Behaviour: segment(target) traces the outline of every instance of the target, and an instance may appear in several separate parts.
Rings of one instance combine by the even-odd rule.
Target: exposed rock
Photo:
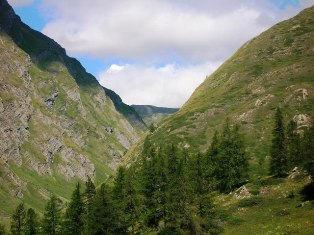
[[[69,180],[75,177],[76,177],[84,181],[86,181],[89,176],[93,180],[95,176],[95,168],[92,162],[86,157],[76,152],[73,149],[66,147],[61,150],[61,161],[58,165],[58,170],[60,174],[64,176],[67,180]]]
[[[111,127],[106,127],[105,130],[109,133],[113,133],[113,128]]]
[[[275,97],[271,94],[269,94],[264,97],[260,99],[257,99],[255,103],[255,107],[263,106],[267,105],[272,98],[273,98]]]
[[[252,195],[247,189],[245,186],[243,186],[241,187],[235,191],[234,196],[235,198],[240,200],[242,199],[246,199],[251,197]]]
[[[291,172],[288,177],[290,179],[294,179],[298,178],[302,175],[298,167],[295,167]]]
[[[117,138],[121,144],[121,145],[127,149],[129,149],[131,145],[131,144],[127,138],[122,134],[118,132],[117,135],[116,133]]]
[[[49,97],[44,100],[45,104],[49,107],[53,106],[57,97],[58,97],[59,93],[60,92],[56,91],[52,93],[50,97]]]
[[[295,115],[293,118],[293,119],[297,124],[298,128],[304,127],[308,127],[309,126],[311,122],[310,121],[310,117],[306,114],[297,114],[299,115]]]
[[[306,89],[302,88],[304,89],[298,89],[294,92],[298,94],[298,100],[306,100],[308,96],[308,92],[307,89]]]

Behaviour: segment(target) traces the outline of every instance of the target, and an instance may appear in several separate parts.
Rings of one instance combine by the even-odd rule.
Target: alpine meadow
[[[179,48],[173,35],[181,31],[170,27],[188,18],[181,12],[174,22],[168,22],[168,12],[188,11],[191,5],[205,23],[208,16],[217,17],[195,7],[204,1],[172,1],[148,1],[162,14],[148,23],[141,18],[150,14],[137,11],[138,5],[149,6],[136,0],[130,8],[128,4],[111,20],[93,12],[99,6],[118,7],[121,1],[113,2],[90,1],[91,7],[85,10],[86,2],[66,0],[59,2],[46,0],[26,1],[0,0],[0,235],[87,235],[118,234],[177,235],[227,234],[233,235],[261,234],[291,234],[314,235],[314,6],[303,7],[304,1],[292,1],[291,5],[280,5],[277,12],[289,13],[289,7],[299,9],[297,16],[280,22],[246,42],[199,85],[181,107],[173,107],[178,97],[169,100],[168,107],[161,102],[149,103],[155,96],[151,89],[145,93],[144,88],[152,89],[162,97],[175,84],[173,94],[193,85],[176,82],[176,76],[194,78],[191,74],[202,71],[196,60],[187,65],[184,56],[180,57]],[[77,27],[72,23],[80,17],[67,15],[70,4],[75,10],[83,9],[93,23],[88,40],[84,38],[85,22]],[[142,28],[130,38],[126,36],[120,46],[119,32],[133,32],[131,26],[115,27],[124,20],[143,23]],[[35,22],[42,24],[40,32],[25,24],[16,12],[27,15],[30,11]],[[145,40],[151,42],[152,47],[164,46],[156,57],[144,57],[153,50],[146,48]],[[164,21],[173,32],[160,38],[153,33],[164,28]],[[106,84],[120,84],[109,80],[121,76],[121,94]],[[170,66],[159,58],[166,58],[166,49],[177,60]],[[115,31],[103,40],[97,30],[102,33],[108,28]],[[105,62],[108,69],[103,72],[92,69]],[[218,9],[226,8],[221,17],[232,13],[220,2]],[[269,9],[259,1],[252,1],[253,6]],[[142,98],[142,103],[131,104],[131,97]],[[99,39],[104,47],[104,52],[99,49]],[[215,55],[215,48],[205,53]],[[145,32],[146,23],[153,29]],[[179,33],[183,42],[190,41]],[[35,17],[34,8],[42,14]],[[136,40],[142,47],[133,47]],[[61,22],[63,32],[58,37]],[[88,73],[83,64],[93,71]],[[200,26],[192,30],[195,35]],[[119,51],[127,45],[125,53]],[[57,37],[45,36],[46,32]],[[143,74],[136,72],[141,67]]]

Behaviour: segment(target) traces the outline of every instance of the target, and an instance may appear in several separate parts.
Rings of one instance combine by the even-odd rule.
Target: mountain
[[[313,122],[314,110],[314,81],[313,77],[314,71],[314,6],[304,10],[298,15],[291,19],[279,23],[246,43],[230,58],[212,74],[197,88],[189,99],[180,110],[160,124],[158,128],[150,137],[153,143],[173,143],[182,148],[187,148],[189,152],[206,151],[216,130],[220,130],[228,116],[231,123],[239,123],[248,146],[247,150],[251,158],[252,173],[254,177],[267,173],[268,168],[267,161],[270,149],[271,137],[274,122],[275,108],[281,107],[286,122],[292,119],[297,122],[299,130]],[[128,155],[135,153],[134,149]]]
[[[134,109],[141,117],[148,126],[151,124],[156,124],[160,122],[169,116],[169,115],[174,113],[178,111],[180,109],[176,108],[172,108],[158,107],[150,105],[131,105]]]
[[[146,127],[142,120],[133,108],[123,103],[120,97],[112,91],[102,87],[94,77],[86,71],[77,60],[66,55],[66,51],[53,40],[25,25],[15,13],[6,0],[0,0],[0,199],[0,217],[7,216],[21,199],[30,206],[42,210],[45,202],[52,192],[64,198],[69,198],[74,184],[79,180],[85,181],[89,176],[97,183],[102,182],[111,175],[121,160],[128,148],[139,139]]]

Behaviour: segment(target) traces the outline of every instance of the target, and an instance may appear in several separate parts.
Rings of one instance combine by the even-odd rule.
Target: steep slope
[[[169,115],[174,113],[178,111],[180,109],[176,108],[172,108],[158,107],[150,105],[131,105],[135,110],[142,118],[147,125],[154,124],[156,124],[160,122],[169,116]]]
[[[234,123],[240,123],[248,145],[248,151],[252,159],[251,164],[254,175],[266,174],[268,168],[266,158],[269,153],[269,148],[275,108],[279,106],[283,109],[284,116],[286,122],[293,119],[297,122],[299,128],[311,124],[314,112],[314,46],[314,6],[303,11],[292,19],[279,23],[244,45],[227,61],[216,71],[206,79],[204,83],[199,86],[190,98],[179,111],[163,122],[151,137],[154,142],[173,142],[179,146],[188,148],[190,152],[206,151],[210,143],[215,130],[219,130],[227,117]],[[137,152],[132,149],[132,153]]]
[[[65,50],[54,41],[24,24],[5,0],[0,0],[0,199],[0,217],[7,216],[21,199],[34,208],[42,209],[44,201],[50,195],[50,191],[67,198],[72,190],[72,185],[78,180],[86,180],[89,176],[97,182],[101,182],[111,175],[128,148],[137,141],[145,126],[140,117],[134,113],[131,121],[128,115],[115,106],[115,100],[101,87],[93,76],[87,73],[78,61],[67,56]],[[120,105],[131,110],[134,110],[119,100]]]

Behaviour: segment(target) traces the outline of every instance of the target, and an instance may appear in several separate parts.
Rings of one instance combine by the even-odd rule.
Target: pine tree
[[[115,233],[116,225],[116,216],[115,214],[110,192],[107,185],[104,184],[103,183],[97,191],[92,204],[91,217],[91,219],[92,223],[88,234],[95,235],[99,235],[106,234],[111,235],[120,234],[116,232]]]
[[[0,235],[5,235],[6,233],[6,231],[4,225],[0,224]]]
[[[84,205],[85,209],[84,211],[85,213],[83,217],[84,223],[84,234],[89,234],[88,231],[90,231],[92,222],[91,220],[91,216],[92,206],[96,192],[95,186],[89,176],[85,185],[86,187],[83,198],[84,198]]]
[[[24,234],[25,231],[26,213],[24,206],[24,203],[20,203],[17,207],[11,218],[11,231],[12,235],[20,235]]]
[[[287,128],[286,143],[287,151],[287,158],[289,170],[298,165],[302,158],[301,155],[301,148],[300,137],[298,133],[297,132],[297,127],[296,123],[292,120],[291,120],[288,125]]]
[[[117,174],[115,178],[113,190],[113,198],[116,215],[117,216],[116,221],[116,231],[120,234],[126,234],[128,226],[125,211],[126,203],[125,199],[126,193],[126,170],[124,167],[120,166],[117,171]]]
[[[34,210],[35,209],[30,208],[27,210],[26,217],[25,234],[26,235],[34,235],[39,234],[39,229],[38,216]]]
[[[68,205],[67,209],[66,209],[64,225],[64,234],[69,234],[69,235],[73,234],[77,234],[78,235],[82,233],[83,229],[83,201],[80,190],[80,185],[81,184],[77,183],[76,187],[72,194],[70,203]]]
[[[135,179],[135,175],[132,168],[128,171],[126,178],[125,185],[125,194],[123,199],[124,203],[124,208],[123,208],[126,218],[125,220],[126,224],[130,229],[129,229],[131,234],[134,235],[136,231],[136,227],[139,221],[141,209],[140,204],[140,200],[135,185],[136,184]]]
[[[275,126],[273,130],[273,136],[271,148],[271,158],[270,173],[276,176],[282,177],[283,176],[287,173],[288,167],[288,162],[286,149],[285,136],[283,119],[281,109],[277,108],[275,116]]]
[[[42,223],[42,229],[44,234],[49,235],[57,235],[61,233],[61,200],[55,196],[53,195],[52,195],[47,203],[45,208],[44,217]]]
[[[314,184],[314,125],[307,130],[305,132],[303,139],[303,166],[304,168],[308,173],[311,177],[312,181],[312,184]]]
[[[212,160],[214,169],[213,170],[213,175],[217,181],[217,185],[218,189],[222,192],[229,192],[242,183],[247,179],[248,175],[248,158],[245,151],[245,147],[244,142],[239,132],[239,128],[237,125],[231,130],[228,118],[224,127],[223,132],[219,140],[215,140],[212,144],[212,150],[208,151],[211,155]],[[219,146],[214,146],[217,144]]]

